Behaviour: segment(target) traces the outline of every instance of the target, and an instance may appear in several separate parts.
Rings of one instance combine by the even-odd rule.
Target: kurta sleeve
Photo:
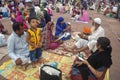
[[[15,53],[14,50],[15,52],[15,45],[14,47],[15,42],[14,44],[14,38],[13,37],[9,37],[8,42],[7,49],[8,47],[8,54],[11,59],[15,60],[19,59],[18,58]]]

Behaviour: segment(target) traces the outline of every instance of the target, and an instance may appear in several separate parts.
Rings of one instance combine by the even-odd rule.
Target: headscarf
[[[18,11],[17,16],[23,15],[22,14],[22,12],[20,11]]]
[[[66,27],[67,26],[65,22],[62,24],[60,23],[65,20],[64,19],[63,17],[59,17],[57,20],[56,27],[56,31],[55,35],[58,36],[59,36],[59,34],[63,33],[63,31]]]
[[[63,29],[65,29],[67,25],[66,25],[65,21],[62,25],[61,22],[65,20],[64,19],[63,17],[59,17],[57,20],[56,26],[58,26],[62,28]]]
[[[59,17],[57,20],[57,24],[55,25],[61,25],[60,21],[61,22],[65,20],[64,19],[63,17]]]
[[[23,23],[24,21],[23,17],[22,16],[22,12],[20,11],[18,11],[15,21],[16,19],[16,22],[19,22]]]

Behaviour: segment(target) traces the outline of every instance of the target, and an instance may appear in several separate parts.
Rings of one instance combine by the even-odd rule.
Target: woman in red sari
[[[54,37],[56,36],[53,36],[53,32],[54,24],[53,22],[48,22],[46,26],[46,39],[45,43],[47,43],[45,45],[46,49],[54,49],[58,47],[61,43],[62,42],[58,40]]]

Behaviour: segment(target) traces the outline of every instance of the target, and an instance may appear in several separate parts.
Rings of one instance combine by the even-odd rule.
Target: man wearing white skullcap
[[[95,23],[100,24],[101,24],[101,19],[99,18],[95,18],[94,21]]]
[[[88,47],[92,45],[89,45],[89,41],[90,42],[94,40],[96,41],[99,37],[104,37],[105,35],[104,34],[104,30],[101,26],[101,22],[102,22],[100,18],[95,18],[93,21],[92,25],[94,26],[94,30],[93,30],[91,35],[78,34],[75,39],[76,39],[77,43],[76,41],[75,45],[71,50],[75,49],[76,48],[81,48],[87,45],[88,45]]]

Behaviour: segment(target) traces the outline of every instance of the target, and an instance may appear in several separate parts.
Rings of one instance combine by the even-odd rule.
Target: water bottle
[[[58,63],[56,62],[52,62],[50,65],[53,67],[57,68]]]

